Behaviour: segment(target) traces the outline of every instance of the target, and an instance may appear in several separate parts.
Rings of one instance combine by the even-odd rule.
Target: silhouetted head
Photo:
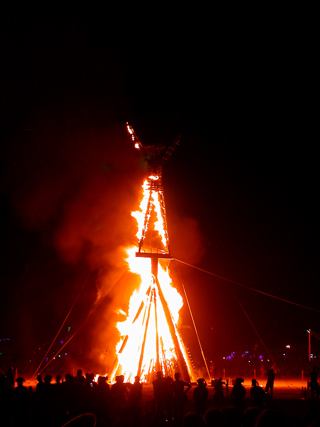
[[[207,410],[205,414],[204,415],[204,419],[206,423],[207,426],[222,427],[224,421],[224,417],[222,412],[218,409],[214,409],[212,408],[208,410]]]
[[[242,385],[240,384],[244,382],[244,379],[242,378],[236,378],[235,383],[238,385]]]
[[[135,376],[135,382],[140,382],[140,376]]]
[[[195,413],[188,413],[184,416],[182,424],[183,427],[205,427],[205,422],[203,419],[199,414]]]
[[[25,379],[21,377],[20,377],[16,379],[16,383],[17,381],[18,386],[22,386],[22,385],[25,381]]]
[[[204,383],[204,379],[203,378],[199,378],[197,381],[198,385],[203,385]]]
[[[246,411],[245,412],[243,418],[243,425],[248,426],[254,426],[256,425],[255,422],[261,412],[261,409],[257,407],[251,407]]]
[[[256,386],[257,385],[257,381],[254,379],[252,379],[252,386]]]
[[[45,376],[44,381],[46,383],[50,383],[52,379],[52,376],[48,374],[48,375]]]
[[[158,379],[163,378],[163,374],[162,371],[157,371],[157,375],[156,373]]]
[[[123,383],[124,381],[124,375],[118,375],[120,376],[116,376],[116,382],[119,383]]]
[[[38,375],[36,376],[38,377],[36,377],[38,381],[38,382],[42,382],[42,375],[40,374]]]
[[[174,375],[175,380],[179,380],[180,375],[177,371]]]
[[[272,426],[276,427],[280,426],[284,426],[288,425],[286,423],[285,414],[276,410],[270,409],[265,410],[261,411],[257,418],[255,426],[260,427],[267,427],[272,425]]]
[[[106,383],[107,379],[107,377],[99,376],[98,379],[98,384],[101,384]]]

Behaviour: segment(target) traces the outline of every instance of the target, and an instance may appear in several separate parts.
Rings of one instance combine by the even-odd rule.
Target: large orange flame
[[[162,370],[165,375],[172,375],[177,369],[177,357],[176,350],[178,342],[183,357],[190,373],[192,372],[191,365],[185,348],[178,331],[177,326],[179,318],[179,311],[183,305],[182,297],[173,286],[168,269],[168,260],[162,260],[157,271],[157,279],[152,273],[151,262],[150,258],[135,256],[136,248],[127,248],[127,260],[130,271],[140,276],[141,280],[139,289],[133,293],[130,299],[128,312],[125,321],[116,323],[121,337],[117,347],[117,360],[113,368],[111,379],[117,374],[123,374],[126,381],[131,381],[137,374],[145,381],[150,380],[154,371]],[[146,223],[153,228],[153,233],[158,233],[164,249],[167,249],[167,236],[164,224],[163,213],[159,196],[159,189],[154,190],[151,182],[157,180],[158,176],[149,176],[142,186],[142,199],[140,205],[140,209],[131,215],[137,220],[138,229],[137,236],[139,242],[146,230]],[[150,223],[150,215],[146,220],[147,204],[152,202],[152,215],[154,219],[153,224]],[[167,314],[161,301],[161,296],[166,300]],[[172,319],[172,326],[168,325],[168,310]],[[176,341],[172,338],[174,333]]]

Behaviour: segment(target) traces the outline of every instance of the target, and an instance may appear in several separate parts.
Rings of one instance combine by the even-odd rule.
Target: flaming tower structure
[[[122,373],[128,381],[136,375],[149,380],[153,371],[161,371],[166,375],[173,375],[174,371],[178,370],[185,381],[194,380],[192,364],[177,327],[178,312],[182,305],[182,299],[175,288],[171,287],[171,281],[167,269],[162,267],[171,259],[162,182],[162,170],[163,166],[179,143],[176,139],[171,145],[163,146],[156,145],[148,146],[142,144],[136,135],[132,127],[127,123],[127,129],[136,148],[140,150],[148,166],[148,174],[143,186],[143,200],[140,205],[140,211],[131,213],[138,221],[138,251],[136,247],[134,258],[143,263],[147,278],[147,282],[135,297],[136,301],[124,325],[117,324],[122,337],[117,349],[117,358],[114,365],[112,375]],[[176,305],[174,300],[178,300],[178,309]]]

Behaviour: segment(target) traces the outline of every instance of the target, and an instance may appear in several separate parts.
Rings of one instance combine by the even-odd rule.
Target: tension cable
[[[248,286],[236,281],[227,278],[208,271],[178,259],[174,258],[173,257],[174,260],[205,273],[211,275],[220,279],[247,289],[261,294],[281,301],[300,307],[305,309],[319,313],[320,313],[320,311],[316,309],[299,304],[285,299],[259,290]]]

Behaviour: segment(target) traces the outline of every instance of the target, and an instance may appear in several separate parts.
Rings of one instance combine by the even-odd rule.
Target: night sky
[[[318,162],[315,99],[315,61],[310,40],[295,28],[283,27],[283,23],[257,31],[218,31],[206,23],[200,31],[188,24],[167,23],[167,27],[151,24],[137,35],[133,28],[124,23],[113,32],[103,19],[88,22],[84,17],[59,19],[45,18],[30,14],[23,19],[7,17],[1,27],[1,198],[1,255],[0,336],[11,340],[10,352],[23,365],[22,359],[39,360],[58,330],[80,290],[84,288],[66,325],[73,331],[83,322],[99,295],[102,304],[69,345],[76,361],[78,351],[86,349],[90,361],[97,356],[93,348],[108,348],[108,324],[114,320],[113,310],[124,291],[113,287],[125,270],[120,248],[134,242],[134,224],[129,212],[137,208],[139,190],[146,166],[126,135],[125,123],[129,120],[143,144],[170,143],[181,134],[181,142],[164,167],[163,178],[172,256],[199,268],[277,297],[319,310],[319,251]],[[309,328],[320,333],[319,313],[268,297],[173,261],[172,268],[183,280],[203,345],[210,359],[238,351],[250,350],[261,343],[245,315],[243,308],[269,350],[276,353],[287,344],[307,353]],[[184,329],[192,323],[185,308],[182,314]],[[188,338],[191,349],[195,339],[189,331]]]

